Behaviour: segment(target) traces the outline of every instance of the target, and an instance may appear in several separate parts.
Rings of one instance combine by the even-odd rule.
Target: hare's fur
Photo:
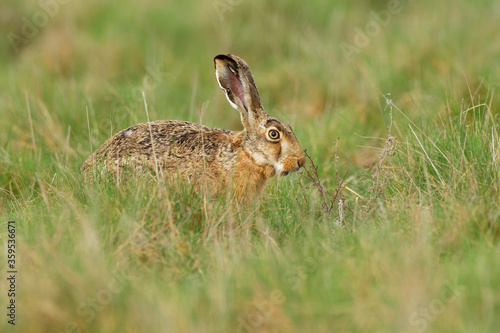
[[[235,54],[215,56],[216,77],[230,104],[240,112],[244,130],[239,132],[222,129],[212,129],[202,125],[184,121],[156,121],[135,125],[121,131],[109,139],[84,162],[82,170],[87,179],[93,181],[97,175],[111,172],[118,180],[125,166],[129,166],[138,170],[150,170],[157,175],[169,178],[176,175],[196,186],[207,186],[211,191],[216,192],[233,189],[237,198],[246,198],[260,193],[264,187],[267,179],[276,174],[284,175],[297,170],[305,164],[305,158],[301,148],[290,126],[270,117],[262,108],[256,87],[249,69],[245,62]]]

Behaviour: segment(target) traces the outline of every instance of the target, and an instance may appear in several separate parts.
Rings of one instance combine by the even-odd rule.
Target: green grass
[[[15,52],[7,37],[10,32],[23,35],[23,16],[29,20],[42,10],[38,1],[5,0],[0,6],[0,235],[6,245],[8,219],[17,221],[17,322],[13,328],[2,314],[0,332],[496,332],[500,325],[500,101],[495,94],[500,81],[500,45],[498,41],[500,6],[493,0],[469,2],[401,1],[401,12],[391,15],[389,22],[349,59],[344,56],[340,43],[354,44],[357,28],[364,30],[373,15],[389,8],[387,1],[327,2],[219,1],[229,9],[220,16],[212,2],[110,1],[69,2],[60,5],[54,16]],[[212,58],[220,52],[236,52],[250,64],[264,106],[270,114],[291,124],[298,138],[318,168],[315,182],[296,174],[269,182],[259,204],[233,207],[223,197],[214,200],[185,187],[137,179],[117,188],[113,183],[85,186],[80,170],[83,161],[114,132],[147,119],[140,91],[146,94],[150,119],[182,119],[220,128],[241,129],[239,116],[227,103],[215,80]],[[7,250],[2,244],[0,298],[2,309],[7,305]],[[342,190],[337,198],[325,195],[331,211],[324,211],[321,184],[331,192]],[[307,169],[314,174],[310,160]]]

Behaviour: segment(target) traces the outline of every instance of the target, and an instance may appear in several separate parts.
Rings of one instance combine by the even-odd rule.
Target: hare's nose
[[[305,157],[302,157],[298,159],[298,164],[299,168],[304,167],[304,166],[306,162],[306,161]]]

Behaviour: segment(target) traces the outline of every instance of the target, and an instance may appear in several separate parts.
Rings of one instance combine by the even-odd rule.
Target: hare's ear
[[[267,116],[261,105],[260,98],[255,84],[249,68],[245,61],[235,54],[219,54],[214,59],[216,77],[220,87],[224,91],[229,102],[232,106],[240,112],[243,125],[248,129],[258,123],[261,118]]]

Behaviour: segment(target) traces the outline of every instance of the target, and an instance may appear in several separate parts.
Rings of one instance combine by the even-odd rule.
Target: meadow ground
[[[500,83],[500,2],[491,0],[442,2],[434,1],[263,1],[233,0],[197,1],[1,0],[0,11],[0,142],[1,332],[497,332],[500,325],[500,99],[494,94]],[[311,159],[303,172],[269,182],[258,206],[230,208],[223,199],[211,200],[184,187],[138,179],[118,188],[113,183],[85,186],[79,166],[105,139],[122,128],[147,120],[141,91],[145,91],[150,119],[178,119],[199,122],[211,127],[241,129],[239,115],[228,105],[215,80],[212,58],[222,52],[238,53],[249,63],[268,113],[290,124]],[[15,279],[10,280],[8,261],[8,220],[15,221]],[[10,299],[15,300],[15,326],[8,323]],[[13,282],[16,296],[9,294]]]

